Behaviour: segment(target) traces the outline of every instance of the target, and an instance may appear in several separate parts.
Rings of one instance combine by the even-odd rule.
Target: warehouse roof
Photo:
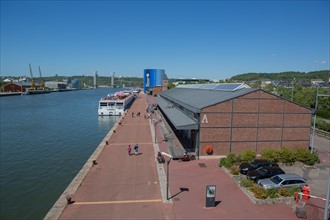
[[[193,119],[188,116],[183,112],[179,109],[175,107],[171,103],[160,97],[157,97],[157,101],[159,106],[165,113],[168,118],[175,127],[179,130],[183,129],[184,130],[194,129],[198,129],[198,122],[194,119]]]
[[[167,100],[178,104],[191,111],[195,113],[199,113],[203,108],[219,103],[253,92],[258,89],[252,89],[248,86],[244,84],[191,84],[189,85],[181,85],[175,88],[163,92],[159,95]]]

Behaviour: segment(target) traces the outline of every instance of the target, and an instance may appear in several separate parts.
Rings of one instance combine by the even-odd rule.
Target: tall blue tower
[[[162,86],[163,80],[166,79],[167,79],[167,77],[164,69],[144,69],[144,83],[143,81],[144,87],[144,92],[147,92],[149,88],[157,86]]]

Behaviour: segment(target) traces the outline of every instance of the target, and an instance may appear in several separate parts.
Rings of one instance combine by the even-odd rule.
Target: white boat
[[[99,102],[99,106],[98,113],[99,116],[118,116],[123,115],[125,111],[132,103],[134,99],[134,95],[129,91],[120,91],[106,97],[101,98]]]

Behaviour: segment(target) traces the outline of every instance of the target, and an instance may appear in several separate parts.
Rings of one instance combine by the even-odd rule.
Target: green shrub
[[[306,148],[296,148],[295,150],[294,148],[294,153],[296,161],[303,162],[304,164],[306,160],[307,161],[309,157],[309,154],[311,154],[309,150]]]
[[[232,164],[237,161],[237,157],[235,153],[230,153],[226,156],[228,157],[226,157],[230,164],[231,163]]]
[[[313,165],[317,163],[320,163],[320,161],[319,157],[316,153],[312,152],[314,153],[309,153],[309,157],[307,159],[304,163],[304,164],[309,165]]]
[[[256,185],[258,184],[253,184],[249,189],[253,194],[254,192],[254,194],[257,199],[266,199],[267,197],[267,192],[263,187]]]
[[[330,111],[326,109],[318,109],[317,112],[317,116],[320,116],[322,118],[329,119],[330,117]],[[316,122],[318,125],[318,120]],[[325,120],[324,122],[326,123]],[[330,131],[329,129],[328,131]]]
[[[295,162],[295,159],[294,154],[292,149],[287,147],[281,147],[279,151],[278,152],[279,157],[279,161],[283,163],[291,164]]]
[[[278,193],[276,188],[271,188],[267,190],[267,197],[272,198],[277,198],[278,197]]]
[[[301,192],[301,188],[299,187],[291,187],[289,188],[288,189],[288,196],[292,197],[293,195],[294,197],[294,193],[297,192]]]
[[[261,154],[263,158],[267,160],[272,162],[276,162],[278,161],[277,152],[276,150],[269,148],[265,149],[264,149]]]
[[[255,152],[251,150],[247,150],[243,152],[238,156],[238,160],[244,163],[244,162],[247,163],[248,163],[254,160],[256,156],[256,152]]]
[[[328,132],[330,132],[330,124],[324,121],[320,121],[316,126],[318,129]]]
[[[240,181],[240,185],[245,188],[249,188],[255,183],[251,180],[247,179],[241,179]]]
[[[225,157],[227,158],[221,158],[219,164],[220,167],[230,168],[234,163],[235,162],[237,161],[237,155],[236,157],[235,153],[230,153]]]
[[[291,192],[288,188],[282,188],[278,189],[278,194],[281,196],[286,197],[290,196]]]
[[[219,167],[225,167],[226,163],[227,163],[227,159],[225,158],[220,158],[219,163]]]
[[[239,167],[235,166],[231,166],[230,169],[230,173],[233,175],[238,175],[239,173]]]
[[[294,151],[295,156],[296,160],[305,164],[309,165],[313,165],[320,162],[318,155],[316,153],[312,153],[306,148],[296,148]]]
[[[221,157],[219,166],[222,167],[228,168],[232,166],[232,163],[226,158],[222,158]]]

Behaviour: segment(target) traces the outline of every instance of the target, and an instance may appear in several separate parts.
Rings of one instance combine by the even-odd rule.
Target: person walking
[[[132,149],[130,144],[128,147],[128,153],[129,157],[131,155],[131,151]]]
[[[138,145],[137,143],[134,147],[135,155],[139,154],[138,153]]]

